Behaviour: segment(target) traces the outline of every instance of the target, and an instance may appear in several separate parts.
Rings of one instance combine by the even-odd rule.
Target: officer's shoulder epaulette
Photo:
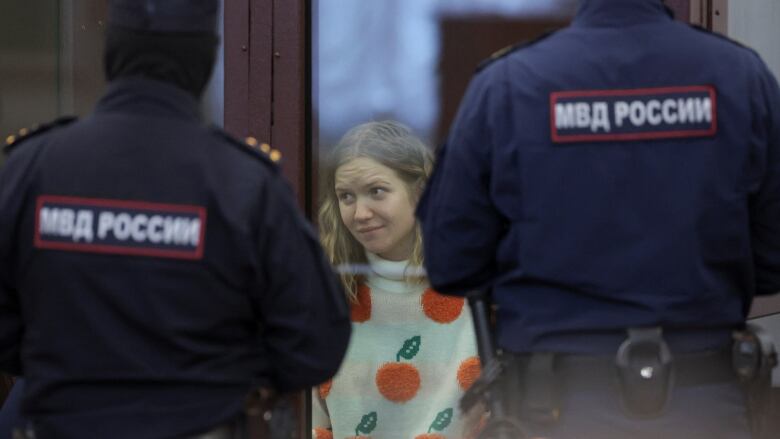
[[[230,145],[234,147],[269,166],[274,170],[278,170],[278,163],[281,159],[281,153],[277,150],[272,148],[266,143],[259,143],[255,137],[247,137],[243,142],[216,126],[212,126],[211,130],[215,135],[224,140]]]
[[[64,116],[47,123],[30,128],[23,128],[19,130],[17,134],[8,135],[5,140],[4,152],[8,154],[25,142],[35,137],[54,129],[68,125],[76,121],[78,119],[73,116]]]
[[[533,45],[547,38],[559,30],[557,29],[545,32],[540,35],[539,36],[529,40],[525,40],[505,47],[495,52],[488,58],[479,63],[476,69],[475,73],[480,72],[493,63],[519,50]]]

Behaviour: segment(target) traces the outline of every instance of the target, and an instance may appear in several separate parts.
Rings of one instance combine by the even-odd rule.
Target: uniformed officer
[[[572,26],[508,52],[485,64],[471,82],[418,211],[423,226],[426,264],[430,281],[436,290],[460,296],[474,289],[490,288],[497,308],[497,342],[509,358],[504,389],[512,389],[512,411],[529,434],[554,438],[749,438],[745,399],[731,360],[752,355],[748,348],[731,354],[733,331],[743,329],[752,298],[780,291],[780,91],[776,80],[756,53],[729,40],[673,20],[661,0],[582,0]],[[772,364],[768,356],[745,358]],[[740,378],[750,379],[747,369],[739,368]]]
[[[322,383],[336,372],[348,342],[350,326],[344,295],[312,231],[299,212],[278,168],[267,156],[201,123],[199,101],[215,60],[217,0],[115,0],[111,2],[105,59],[109,88],[91,115],[81,121],[59,120],[15,142],[0,176],[0,370],[25,376],[24,414],[30,417],[36,438],[134,438],[205,437],[239,437],[246,395],[264,386],[284,393]]]

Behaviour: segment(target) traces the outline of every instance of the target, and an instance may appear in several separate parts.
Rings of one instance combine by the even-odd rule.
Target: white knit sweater
[[[372,272],[359,290],[359,303],[352,307],[353,331],[348,351],[340,370],[333,380],[314,390],[313,423],[315,439],[365,437],[376,439],[448,438],[455,439],[467,437],[475,426],[460,413],[458,403],[464,391],[479,374],[479,365],[472,321],[468,306],[463,299],[440,295],[423,285],[416,285],[404,282],[403,273],[409,262],[393,262],[368,254]]]

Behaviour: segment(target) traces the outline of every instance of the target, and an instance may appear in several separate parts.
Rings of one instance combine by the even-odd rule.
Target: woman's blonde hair
[[[321,242],[332,264],[338,269],[349,299],[356,303],[358,285],[363,279],[363,275],[355,267],[366,267],[367,261],[363,247],[351,234],[341,219],[338,200],[335,190],[335,173],[340,166],[356,158],[369,158],[393,170],[406,185],[406,190],[415,205],[433,168],[433,156],[428,147],[405,126],[395,121],[382,121],[361,124],[348,131],[329,154],[324,175],[324,191],[318,216]],[[420,274],[423,266],[423,253],[421,233],[417,224],[414,233],[414,243],[409,266],[417,270],[407,270],[406,281],[423,283],[424,279]]]

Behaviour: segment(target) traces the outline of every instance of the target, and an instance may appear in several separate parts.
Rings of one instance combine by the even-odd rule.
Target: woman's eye
[[[380,187],[375,187],[370,190],[370,194],[373,196],[379,196],[383,195],[388,191],[384,188]]]
[[[350,193],[341,193],[337,194],[337,196],[340,201],[344,203],[348,203],[352,201],[355,197]]]

